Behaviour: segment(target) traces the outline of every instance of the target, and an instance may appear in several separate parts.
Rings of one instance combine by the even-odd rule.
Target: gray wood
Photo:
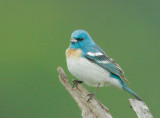
[[[82,111],[82,114],[81,114],[83,118],[112,118],[111,114],[108,112],[108,108],[106,107],[97,100],[95,99],[91,99],[88,103],[87,101],[89,97],[87,96],[89,93],[82,85],[78,84],[78,86],[74,88],[72,88],[67,79],[67,77],[65,73],[61,67],[57,67],[59,68],[57,69],[59,74],[59,79],[62,84],[74,99],[77,103],[79,107]]]
[[[137,99],[129,99],[131,108],[135,111],[138,117],[139,118],[153,118],[152,114],[150,113],[149,109],[144,102],[136,100]]]

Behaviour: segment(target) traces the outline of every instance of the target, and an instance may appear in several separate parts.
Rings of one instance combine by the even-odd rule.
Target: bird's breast
[[[82,51],[79,49],[67,49],[66,52],[66,57],[69,58],[77,58],[82,56]]]
[[[99,86],[106,86],[111,85],[120,87],[119,82],[118,80],[111,77],[109,72],[102,68],[100,66],[93,63],[86,59],[87,58],[81,57],[77,58],[77,55],[72,52],[74,54],[70,54],[71,52],[71,50],[67,50],[66,53],[67,57],[68,56],[66,60],[67,61],[67,65],[68,69],[71,73],[73,75],[78,79],[86,83],[87,85],[95,87],[99,84],[101,85]]]

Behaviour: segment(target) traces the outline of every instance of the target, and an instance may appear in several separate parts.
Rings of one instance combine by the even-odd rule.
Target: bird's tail
[[[142,101],[142,99],[137,95],[135,94],[137,93],[135,93],[123,83],[122,84],[122,88],[126,91],[130,93],[132,95],[138,100]]]

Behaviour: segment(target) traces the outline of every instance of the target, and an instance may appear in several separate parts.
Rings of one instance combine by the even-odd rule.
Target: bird
[[[73,87],[75,87],[79,84],[84,83],[92,87],[96,87],[95,91],[91,94],[88,94],[89,97],[88,101],[90,101],[95,96],[96,92],[99,87],[107,86],[111,86],[124,90],[128,92],[136,98],[137,100],[142,101],[142,99],[134,92],[129,88],[127,86],[123,81],[128,82],[127,78],[124,76],[124,72],[118,64],[111,58],[94,42],[89,34],[85,30],[79,29],[80,30],[75,30],[71,35],[70,44],[68,48],[66,50],[66,57],[67,67],[70,73],[78,79],[73,81]]]

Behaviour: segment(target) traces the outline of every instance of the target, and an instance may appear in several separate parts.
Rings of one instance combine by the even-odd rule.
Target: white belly
[[[82,57],[77,58],[73,58],[69,57],[68,59],[67,57],[67,64],[68,68],[71,73],[72,74],[78,79],[82,81],[88,85],[91,86],[96,87],[98,84],[99,82],[100,86],[109,86],[107,85],[111,86],[120,87],[121,89],[121,86],[118,80],[114,78],[111,77],[109,72],[108,72],[102,68],[95,64]]]

